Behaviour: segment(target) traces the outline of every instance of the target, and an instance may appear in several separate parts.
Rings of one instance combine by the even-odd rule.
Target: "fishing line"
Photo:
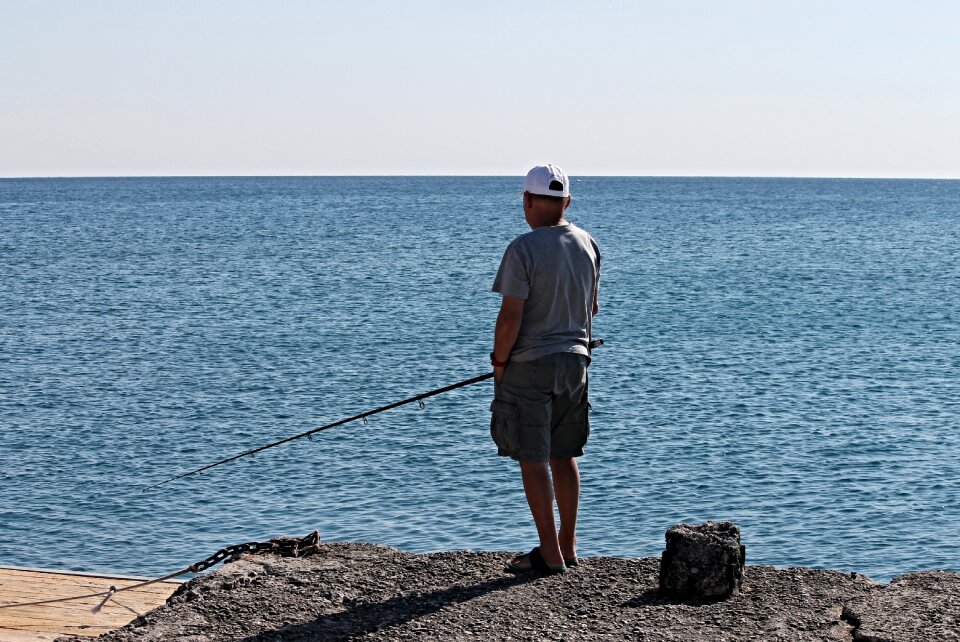
[[[357,420],[362,420],[366,424],[366,417],[413,402],[418,402],[420,409],[424,408],[423,399],[467,386],[492,378],[494,374],[492,372],[436,389],[347,418],[288,437],[238,454],[221,460],[180,474],[144,488],[143,492],[194,474],[203,474],[203,472],[220,465],[248,456],[252,457],[257,453],[304,437],[311,438],[313,434]]]

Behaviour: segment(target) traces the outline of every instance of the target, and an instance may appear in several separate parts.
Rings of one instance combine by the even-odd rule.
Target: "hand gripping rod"
[[[422,402],[423,399],[477,383],[494,377],[492,372],[440,388],[400,401],[396,402],[344,419],[319,427],[255,448],[246,451],[228,458],[191,470],[144,488],[143,492],[194,474],[202,474],[202,472],[223,464],[245,457],[282,444],[313,435],[313,434],[357,420],[416,401]]]

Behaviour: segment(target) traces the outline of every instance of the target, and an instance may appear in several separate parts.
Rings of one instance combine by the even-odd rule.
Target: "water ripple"
[[[494,456],[487,431],[489,386],[472,387],[349,425],[147,494],[140,489],[176,472],[485,371],[498,300],[488,292],[503,246],[524,229],[512,179],[453,178],[0,180],[0,563],[151,575],[182,566],[226,544],[319,528],[326,539],[369,540],[420,551],[456,548],[514,550],[530,544],[533,533],[515,466]],[[697,179],[586,179],[579,186],[571,217],[595,233],[605,253],[598,333],[608,341],[592,365],[593,431],[584,468],[581,554],[656,555],[667,527],[682,520],[733,519],[742,527],[750,561],[854,569],[879,578],[930,566],[959,570],[955,533],[960,531],[960,386],[960,258],[960,183],[952,181],[868,181]]]

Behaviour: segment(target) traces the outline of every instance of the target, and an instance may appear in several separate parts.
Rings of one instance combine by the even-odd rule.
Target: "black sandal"
[[[555,568],[548,565],[543,558],[538,547],[534,547],[528,554],[509,561],[505,569],[508,572],[514,573],[535,572],[546,574],[561,574],[566,572],[566,565]],[[522,566],[516,562],[524,558],[528,558],[530,566],[526,567]]]

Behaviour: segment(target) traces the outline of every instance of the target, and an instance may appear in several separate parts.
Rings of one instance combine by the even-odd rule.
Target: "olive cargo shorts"
[[[575,353],[555,353],[528,362],[510,362],[500,383],[495,382],[495,397],[491,404],[491,435],[498,448],[498,454],[520,461],[546,462],[552,458],[569,458],[583,456],[583,447],[589,437],[587,356]]]

